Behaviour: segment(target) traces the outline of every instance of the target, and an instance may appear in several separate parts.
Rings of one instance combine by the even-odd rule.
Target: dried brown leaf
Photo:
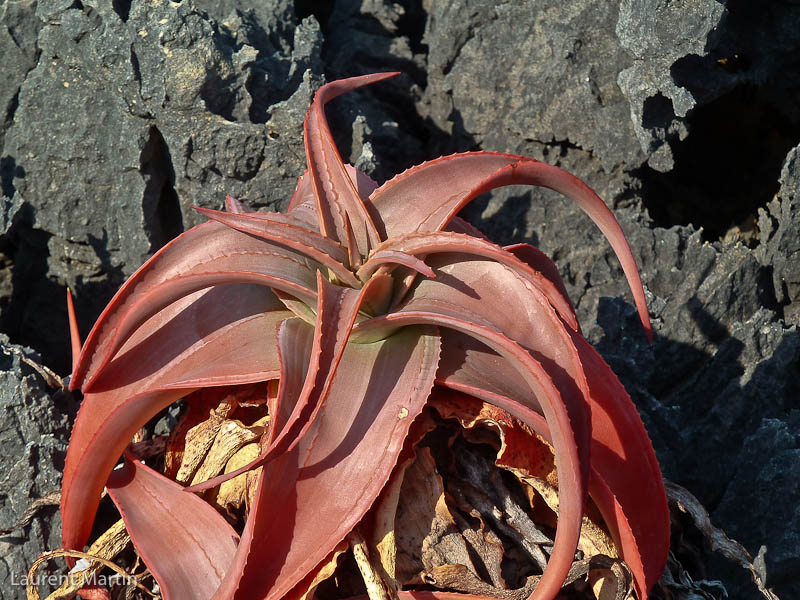
[[[456,563],[465,564],[475,572],[466,543],[460,533],[453,517],[446,504],[442,479],[436,470],[435,462],[428,448],[422,447],[417,449],[417,458],[406,470],[395,519],[396,563],[395,578],[402,584],[418,582],[420,574],[427,569],[446,564]]]
[[[408,465],[404,465],[401,469],[397,469],[387,485],[382,492],[379,502],[374,511],[374,522],[371,534],[371,545],[376,550],[379,561],[386,575],[396,581],[396,568],[397,546],[395,532],[395,519],[406,469]]]
[[[45,381],[50,388],[60,390],[66,390],[65,384],[61,377],[45,365],[39,363],[26,356],[24,352],[19,348],[3,344],[2,349],[3,353],[8,356],[12,354],[18,356],[21,361],[35,370]]]
[[[45,562],[54,558],[67,557],[78,558],[100,562],[104,566],[114,571],[128,581],[133,583],[137,588],[154,598],[161,598],[141,584],[135,576],[120,567],[111,561],[83,552],[71,550],[58,549],[53,551],[48,551],[41,554],[32,565],[28,573],[27,580],[29,583],[26,589],[27,600],[40,600],[41,596],[35,583],[37,581],[36,574],[41,565]],[[73,592],[69,595],[60,598],[70,598],[77,592]]]
[[[185,438],[183,442],[181,462],[174,479],[180,483],[188,483],[200,467],[223,424],[236,406],[236,398],[230,394],[220,398],[216,407],[211,409],[206,419],[196,424],[186,431]],[[213,402],[215,395],[208,390],[202,390],[203,402]],[[176,445],[180,444],[177,439]]]
[[[190,480],[192,485],[208,480],[222,472],[228,462],[237,451],[245,445],[261,438],[266,428],[269,417],[265,417],[252,426],[246,426],[237,420],[224,420],[217,429],[216,434],[201,463]]]
[[[370,600],[385,600],[396,599],[397,595],[393,585],[384,581],[381,573],[382,569],[376,568],[370,556],[369,550],[365,541],[357,529],[348,534],[347,539],[352,549],[355,560],[362,577],[367,590],[367,594]]]
[[[558,480],[555,467],[555,457],[551,446],[524,424],[500,408],[475,399],[456,403],[445,396],[436,399],[433,405],[443,418],[457,418],[465,429],[488,425],[500,435],[501,447],[495,464],[511,472],[519,479],[534,489],[554,515],[558,515]],[[618,556],[618,552],[610,536],[602,526],[602,520],[592,506],[583,520],[579,547],[587,558],[595,555]],[[542,523],[551,527],[555,527],[555,520]],[[537,515],[546,516],[541,510]]]
[[[345,541],[342,542],[336,546],[331,554],[321,567],[316,570],[310,582],[306,584],[301,582],[301,587],[305,590],[297,600],[314,600],[316,591],[320,584],[334,575],[339,564],[340,559],[348,549],[350,545]]]
[[[397,547],[395,532],[395,520],[406,471],[416,459],[416,447],[426,434],[435,429],[438,423],[430,410],[426,409],[415,420],[406,438],[403,449],[393,472],[375,504],[371,516],[372,527],[369,531],[369,544],[377,553],[376,566],[383,570],[382,575],[385,581],[390,582],[396,590],[401,586],[397,581],[396,565]]]
[[[123,551],[131,540],[121,518],[102,534],[88,549],[87,554],[100,559],[108,561],[115,559],[118,554]],[[48,596],[45,600],[59,600],[71,598],[82,588],[90,583],[97,572],[108,565],[98,560],[91,560],[87,568],[77,571],[71,572],[69,578],[56,590]]]
[[[664,481],[665,487],[669,503],[690,516],[695,525],[710,544],[712,550],[720,553],[727,559],[738,564],[743,568],[749,571],[753,580],[761,594],[769,600],[778,600],[777,596],[770,590],[766,588],[764,582],[749,553],[740,543],[729,538],[724,531],[715,527],[711,522],[709,514],[696,497],[683,487],[668,481]]]
[[[484,582],[462,564],[449,564],[432,568],[424,572],[421,578],[424,583],[445,590],[450,590],[493,598],[500,598],[504,600],[523,600],[529,597],[539,580],[536,576],[530,577],[523,588],[514,590],[500,589]]]
[[[255,482],[261,471],[261,466],[254,470],[240,475],[222,483],[218,489],[215,500],[216,504],[227,512],[230,516],[234,516],[234,511],[239,510],[244,507],[248,513],[255,491]],[[253,442],[240,447],[228,461],[224,469],[224,473],[230,473],[252,462],[261,453],[259,443]]]
[[[167,447],[168,436],[159,436],[149,439],[145,439],[137,442],[133,442],[129,445],[128,450],[133,456],[142,461],[164,453]]]

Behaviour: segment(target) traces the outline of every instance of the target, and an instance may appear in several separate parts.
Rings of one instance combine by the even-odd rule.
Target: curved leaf
[[[524,346],[540,361],[553,380],[574,416],[581,401],[589,402],[591,419],[591,454],[591,463],[601,474],[627,521],[616,518],[621,523],[617,537],[636,574],[639,587],[648,590],[663,569],[668,541],[666,502],[657,461],[648,437],[634,406],[612,372],[580,334],[563,326],[533,287],[525,285],[518,275],[498,263],[475,261],[456,262],[446,255],[429,258],[429,263],[437,269],[437,279],[420,280],[399,312],[414,311],[436,312],[490,326]],[[436,380],[471,394],[476,388],[491,392],[495,396],[484,395],[485,399],[498,404],[504,396],[518,400],[522,397],[519,380],[490,353],[473,351],[465,355],[463,348],[452,348],[445,337],[442,366]],[[491,301],[497,290],[502,290],[503,310],[496,310]],[[449,363],[454,357],[465,357],[463,365]],[[643,539],[650,544],[647,550],[637,550]],[[572,418],[580,436],[580,422]],[[631,478],[642,481],[631,486]]]
[[[277,348],[280,364],[280,374],[277,393],[273,402],[269,403],[270,426],[268,432],[268,441],[270,445],[279,433],[283,431],[290,419],[297,401],[300,397],[308,372],[315,343],[316,328],[312,327],[300,318],[292,318],[282,322],[278,331]]]
[[[238,475],[262,465],[282,454],[289,452],[301,441],[316,419],[328,397],[349,336],[365,296],[369,295],[370,288],[380,285],[381,277],[372,278],[359,292],[331,284],[318,274],[318,290],[317,319],[314,331],[313,345],[309,354],[309,364],[305,366],[289,361],[303,355],[292,352],[288,346],[296,342],[289,337],[288,333],[299,333],[302,341],[305,332],[299,330],[302,325],[291,323],[288,329],[282,327],[278,334],[279,354],[287,359],[281,362],[281,375],[288,378],[287,385],[281,385],[277,405],[283,409],[292,405],[291,412],[265,451],[254,460],[240,468],[202,483],[191,486],[187,491],[200,491],[214,487]],[[296,389],[299,369],[306,373],[302,388]]]
[[[137,551],[155,577],[165,600],[179,600],[186,597],[195,600],[211,599],[233,560],[240,537],[221,515],[209,504],[199,497],[184,494],[180,485],[147,467],[137,460],[127,460],[123,467],[114,471],[109,478],[107,486],[109,494],[118,508]]]
[[[590,435],[586,402],[589,395],[585,374],[571,335],[543,293],[514,270],[498,262],[483,260],[470,260],[461,254],[442,253],[429,256],[428,261],[438,276],[434,279],[420,279],[411,290],[405,302],[395,310],[399,313],[424,311],[447,315],[491,328],[526,348],[543,367],[558,389],[572,415],[573,425],[580,443],[588,446]],[[499,310],[498,301],[502,303]]]
[[[246,205],[237,199],[229,195],[227,195],[225,199],[225,210],[230,213],[235,214],[244,214],[252,212]]]
[[[565,322],[574,329],[578,330],[577,320],[557,270],[553,273],[548,264],[531,250],[533,246],[521,245],[526,247],[513,249],[525,253],[525,258],[537,259],[549,272],[549,277],[537,270],[511,252],[484,239],[457,233],[443,231],[406,234],[391,238],[378,246],[368,260],[358,271],[358,277],[363,280],[370,276],[383,262],[382,258],[385,254],[395,252],[421,257],[433,254],[446,253],[458,253],[465,258],[478,257],[490,259],[512,269],[521,277],[539,289]]]
[[[102,373],[93,392],[85,395],[72,432],[66,459],[62,487],[62,543],[65,548],[81,549],[87,541],[103,487],[108,476],[134,433],[164,407],[200,387],[251,383],[278,377],[279,367],[274,349],[276,329],[281,321],[293,316],[269,291],[260,286],[230,285],[198,293],[183,299],[156,316],[129,339]]]
[[[562,309],[557,311],[573,329],[580,332],[580,328],[575,311],[557,266],[546,254],[534,246],[526,243],[519,243],[502,248],[512,254],[518,259],[529,266],[536,273],[550,281],[557,294],[563,300],[553,305]],[[570,318],[565,318],[562,313],[564,311],[568,312]],[[548,299],[551,299],[552,290],[548,295]]]
[[[287,209],[286,214],[304,223],[312,230],[319,232],[319,221],[313,184],[308,170],[300,177]],[[364,201],[379,186],[372,178],[349,164],[345,164],[345,170],[356,188],[360,198]]]
[[[327,102],[348,91],[394,76],[399,73],[379,73],[328,83],[319,89],[306,116],[304,128],[307,162],[316,200],[320,229],[323,235],[341,243],[347,243],[346,220],[349,219],[357,246],[356,251],[363,258],[380,242],[375,226],[346,170],[333,141],[324,113],[324,106]]]
[[[629,245],[614,215],[593,190],[579,179],[557,167],[522,156],[481,152],[475,152],[444,157],[414,167],[388,181],[374,192],[366,204],[384,238],[419,231],[434,231],[444,229],[461,208],[481,194],[505,185],[532,185],[550,188],[573,200],[595,223],[608,240],[619,260],[631,288],[641,321],[648,337],[652,342],[652,331],[639,273]]]
[[[221,270],[244,271],[265,274],[288,280],[289,294],[304,294],[313,301],[314,296],[315,274],[309,262],[296,252],[267,243],[215,222],[209,222],[195,227],[174,239],[153,256],[128,279],[104,310],[84,343],[78,363],[73,371],[70,389],[81,387],[87,392],[87,385],[113,354],[108,347],[113,344],[119,345],[126,335],[118,335],[121,322],[125,320],[129,331],[158,310],[146,302],[139,304],[139,312],[132,318],[131,308],[159,286],[179,277],[195,275],[201,279],[192,283],[193,291],[218,283],[225,283]],[[208,285],[203,285],[202,277],[208,278]],[[230,277],[228,283],[236,281]]]
[[[431,269],[421,260],[409,253],[403,250],[399,250],[387,244],[382,244],[383,248],[379,246],[370,256],[367,262],[358,270],[357,275],[361,280],[366,281],[383,265],[402,265],[415,272],[428,277],[434,277],[435,275]]]
[[[582,336],[574,335],[575,343],[585,368],[590,389],[593,439],[591,461],[595,479],[599,480],[591,489],[598,505],[604,504],[603,513],[606,521],[616,532],[623,556],[633,571],[639,599],[646,600],[647,594],[659,578],[665,567],[669,550],[670,524],[669,511],[660,468],[650,440],[636,408],[622,385],[608,366],[590,344]],[[611,498],[600,498],[609,493]]]
[[[72,370],[74,371],[78,361],[81,349],[80,333],[78,327],[77,318],[74,306],[73,298],[69,288],[67,288],[67,310],[70,335],[71,350]]]
[[[330,269],[341,280],[351,287],[357,287],[360,283],[347,267],[347,251],[339,244],[312,230],[306,229],[303,222],[279,213],[258,213],[236,214],[197,207],[192,207],[203,215],[234,229],[258,237],[267,241],[285,245],[305,255]]]
[[[601,512],[624,559],[633,572],[638,597],[644,600],[663,570],[669,546],[669,515],[660,470],[652,446],[635,407],[617,378],[590,345],[578,333],[573,335],[589,384],[592,425],[591,462],[589,493]],[[502,407],[511,399],[520,397],[522,380],[498,355],[469,343],[463,335],[443,331],[443,359],[436,383]],[[551,440],[550,432],[543,418],[536,415],[529,424],[546,439]]]
[[[482,182],[500,170],[519,161],[521,157],[513,155],[481,152],[471,152],[438,158],[413,167],[394,177],[375,190],[365,203],[382,238],[386,239],[418,231],[434,231],[442,229],[465,204],[487,190],[480,187]]]

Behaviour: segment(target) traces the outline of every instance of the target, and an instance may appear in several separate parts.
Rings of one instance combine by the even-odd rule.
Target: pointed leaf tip
[[[235,198],[229,195],[227,195],[225,199],[225,210],[230,213],[237,214],[242,214],[246,213],[251,212],[242,202]],[[197,208],[193,206],[192,208]]]
[[[67,309],[70,332],[70,336],[72,360],[72,371],[74,372],[79,359],[82,344],[81,343],[76,314],[71,290],[68,287],[66,291],[67,301]],[[72,385],[70,385],[70,389],[72,389]]]

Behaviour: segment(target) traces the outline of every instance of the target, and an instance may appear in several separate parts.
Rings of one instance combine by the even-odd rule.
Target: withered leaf
[[[346,541],[342,541],[334,549],[327,559],[310,574],[304,581],[300,582],[297,587],[285,600],[314,600],[319,585],[333,576],[343,555],[348,550],[349,545]]]
[[[253,499],[257,478],[261,471],[261,467],[240,475],[222,483],[217,490],[215,501],[218,506],[222,508],[233,518],[235,511],[245,507],[248,511]],[[260,445],[256,442],[251,442],[238,449],[228,461],[224,469],[224,473],[230,473],[248,464],[260,454]]]
[[[417,459],[406,470],[395,519],[395,539],[397,548],[395,577],[401,584],[418,581],[421,571],[446,564],[464,564],[476,574],[467,546],[446,504],[442,479],[436,470],[435,462],[428,448],[422,447],[417,450]]]
[[[207,480],[219,474],[223,470],[230,459],[237,451],[245,445],[260,439],[266,428],[269,417],[265,417],[252,426],[245,426],[240,421],[233,419],[227,419],[221,422],[216,429],[216,434],[202,461],[192,477],[191,484],[196,484]]]
[[[185,430],[179,425],[173,433],[169,442],[165,459],[168,476],[176,461],[179,466],[173,478],[180,483],[188,483],[202,462],[211,446],[222,424],[234,409],[236,405],[235,395],[227,394],[221,397],[219,392],[211,388],[205,390],[200,394],[201,400],[193,410],[188,411],[182,423],[188,424],[202,416],[207,406],[213,406],[209,410],[205,419],[195,423]],[[194,402],[190,402],[190,407],[194,407]]]
[[[530,577],[523,588],[512,590],[498,588],[486,583],[480,579],[466,567],[460,564],[451,564],[435,567],[424,572],[421,578],[424,583],[438,588],[494,598],[500,598],[504,600],[524,600],[530,596],[539,578],[535,576]]]
[[[552,520],[548,519],[547,511],[536,510],[536,515],[543,518],[543,524],[554,528],[558,511],[558,479],[556,474],[554,453],[550,445],[521,422],[500,408],[474,399],[467,398],[455,403],[449,396],[438,397],[432,405],[444,418],[456,418],[467,430],[483,425],[488,425],[500,435],[501,445],[495,464],[511,472],[521,481],[529,485],[552,512]],[[610,536],[602,526],[602,520],[591,503],[583,520],[579,548],[586,557],[601,555],[616,557],[618,552]],[[515,510],[512,502],[503,502],[503,508],[514,516],[507,523],[526,536],[535,536],[538,530],[524,512]],[[541,562],[542,557],[527,543],[526,548],[537,561]],[[477,462],[469,461],[467,465],[477,469]],[[477,496],[470,501],[481,502],[481,497]],[[493,514],[492,510],[482,513]]]
[[[101,559],[114,560],[118,554],[123,551],[131,540],[121,518],[102,534],[88,549],[87,554]],[[91,581],[96,573],[106,566],[100,561],[90,561],[84,569],[72,572],[63,584],[48,596],[45,600],[60,600],[73,598],[75,594]]]

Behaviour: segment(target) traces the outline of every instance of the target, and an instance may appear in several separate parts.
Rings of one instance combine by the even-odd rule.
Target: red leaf
[[[538,430],[544,421],[535,409],[541,408],[550,432],[555,453],[560,491],[560,512],[555,541],[551,557],[532,598],[555,598],[570,569],[578,540],[585,503],[588,465],[588,429],[582,425],[581,406],[568,406],[546,371],[525,348],[493,329],[433,310],[400,312],[381,316],[359,324],[353,332],[367,339],[372,335],[378,335],[394,328],[417,324],[430,324],[449,328],[475,338],[504,358],[519,374],[529,386],[529,394],[519,399],[495,398],[499,406],[524,422]],[[531,404],[531,396],[538,401]]]
[[[665,566],[669,549],[669,512],[660,468],[650,440],[634,404],[615,375],[589,343],[579,335],[574,335],[575,343],[585,367],[591,394],[593,443],[591,456],[592,472],[590,491],[621,549],[622,555],[634,574],[638,597],[645,600],[649,591],[659,578]]]
[[[444,231],[406,234],[391,238],[378,246],[371,257],[358,271],[358,276],[363,279],[370,275],[383,262],[380,257],[385,253],[398,252],[415,256],[424,257],[432,254],[455,253],[467,258],[478,257],[490,259],[512,269],[521,277],[538,288],[567,324],[578,331],[578,323],[558,272],[553,264],[545,262],[546,256],[527,244],[522,244],[518,247],[511,247],[517,252],[524,253],[524,258],[538,259],[537,264],[545,267],[549,272],[545,275],[526,261],[518,258],[515,253],[502,248],[486,240],[463,234]],[[536,255],[530,249],[536,250],[541,256]]]
[[[280,373],[274,346],[278,322],[292,316],[269,291],[259,286],[231,285],[196,294],[182,300],[148,321],[125,345],[100,376],[95,390],[84,397],[71,437],[66,459],[62,489],[62,543],[65,548],[81,549],[88,538],[103,487],[108,476],[134,433],[161,409],[199,387],[249,383],[277,377]]]
[[[246,525],[236,562],[217,598],[227,598],[236,589],[236,598],[281,598],[324,559],[333,547],[344,538],[370,507],[387,480],[401,450],[411,422],[422,409],[432,387],[439,354],[439,340],[428,328],[410,328],[376,343],[349,343],[331,382],[329,394],[317,418],[295,448],[264,466],[256,502]]]
[[[81,386],[84,392],[89,391],[95,377],[132,332],[149,317],[181,297],[206,287],[224,283],[257,282],[280,289],[285,288],[289,293],[314,301],[315,273],[308,261],[296,252],[257,239],[215,222],[209,222],[193,228],[166,245],[131,276],[105,309],[90,333],[84,345],[70,384],[71,390]]]
[[[320,230],[326,236],[341,243],[347,243],[346,220],[349,219],[357,246],[354,250],[362,257],[366,257],[372,247],[380,242],[375,226],[346,170],[333,141],[324,113],[324,106],[327,102],[348,91],[394,76],[399,73],[379,73],[332,82],[325,85],[316,92],[313,103],[306,116],[304,128],[307,161],[316,199]]]
[[[196,600],[211,599],[233,560],[240,537],[221,515],[209,504],[199,497],[185,494],[180,485],[147,467],[137,460],[128,460],[123,467],[113,472],[107,484],[109,494],[118,508],[137,551],[157,580],[165,600],[179,600],[185,598]]]
[[[279,213],[258,213],[236,214],[197,207],[193,207],[200,213],[229,227],[271,242],[282,244],[300,252],[332,270],[342,281],[354,288],[361,284],[347,267],[347,251],[339,244],[311,230],[305,228],[303,222]]]
[[[293,323],[280,329],[278,339],[281,362],[281,378],[287,378],[286,384],[281,386],[276,404],[281,413],[281,428],[271,435],[270,445],[259,457],[242,467],[199,484],[191,486],[187,491],[202,491],[218,485],[242,473],[262,465],[280,455],[289,452],[301,441],[316,419],[328,397],[334,377],[343,355],[348,338],[363,300],[386,276],[373,278],[359,291],[330,284],[318,273],[318,297],[316,326],[314,332],[313,345],[309,353],[307,366],[292,361],[305,355],[290,351],[290,346],[296,342],[289,335],[300,332],[302,345],[305,332],[299,331],[302,325]],[[302,371],[306,375],[301,389],[296,387],[299,382],[298,371]],[[283,416],[290,405],[292,409],[284,421]]]
[[[384,227],[384,237],[392,237],[416,231],[434,231],[444,229],[461,208],[481,194],[501,186],[526,184],[550,188],[573,200],[595,223],[607,238],[619,259],[632,291],[643,326],[648,336],[652,341],[652,333],[644,293],[636,264],[626,239],[614,215],[592,189],[577,178],[559,168],[526,157],[495,153],[475,152],[439,158],[414,167],[387,182],[373,193],[367,205],[378,227]]]

